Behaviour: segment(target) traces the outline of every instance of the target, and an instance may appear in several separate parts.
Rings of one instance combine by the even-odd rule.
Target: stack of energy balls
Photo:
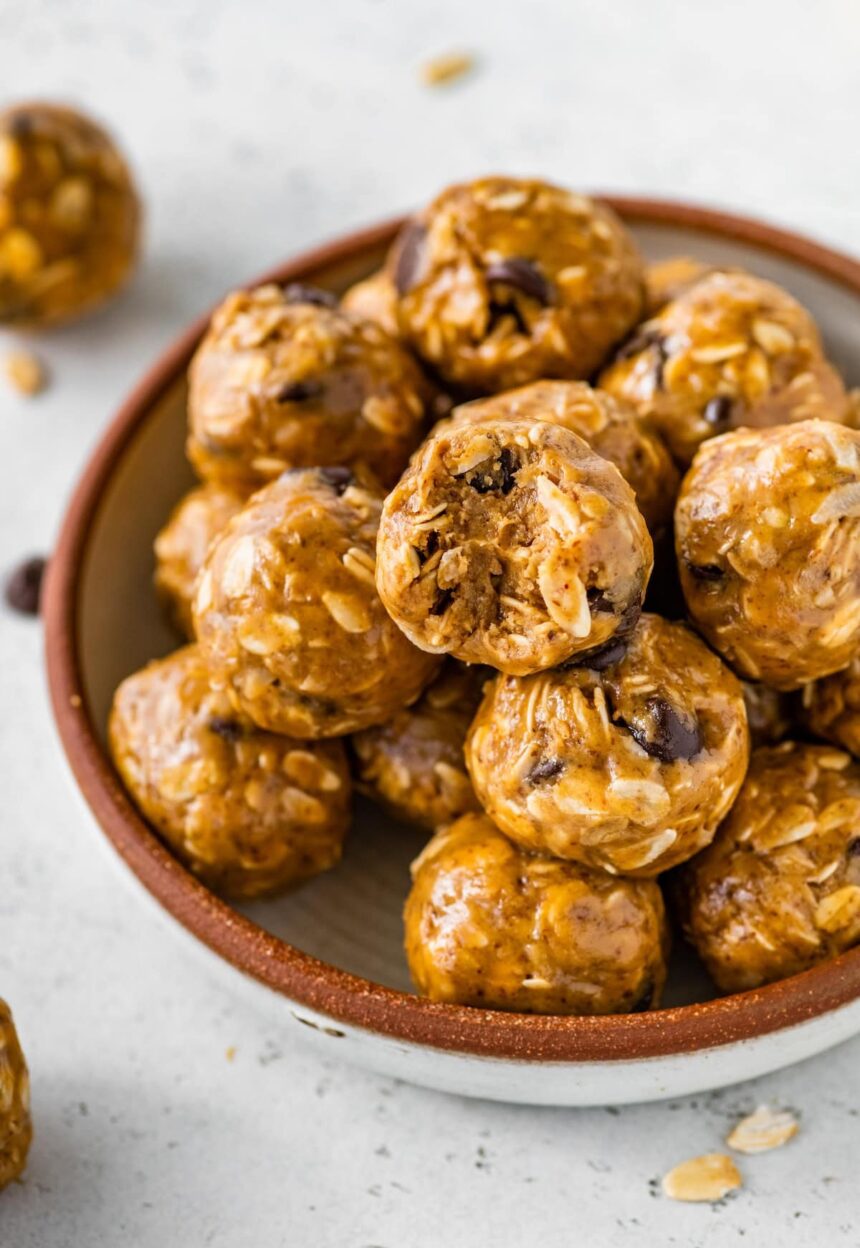
[[[860,938],[860,713],[860,440],[846,393],[809,314],[783,289],[752,275],[674,259],[647,272],[626,229],[607,207],[544,182],[497,177],[449,188],[400,232],[383,269],[337,302],[319,289],[269,286],[229,296],[190,366],[188,452],[202,483],[180,503],[156,542],[158,590],[191,644],[126,680],[117,692],[109,731],[116,764],[135,802],[181,859],[213,888],[240,898],[281,890],[337,863],[349,824],[351,779],[397,815],[433,833],[416,863],[405,913],[407,958],[418,990],[436,1000],[532,1012],[594,1014],[655,1008],[664,986],[670,933],[659,877],[672,870],[671,899],[720,990],[739,990],[787,975],[846,949]]]

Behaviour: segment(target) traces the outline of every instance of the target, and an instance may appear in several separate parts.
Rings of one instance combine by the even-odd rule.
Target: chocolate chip
[[[695,719],[690,723],[665,699],[656,695],[647,699],[645,706],[647,717],[646,723],[623,723],[633,738],[648,755],[668,764],[682,759],[689,761],[702,750],[704,742],[700,726]]]
[[[625,657],[628,646],[628,640],[624,637],[615,636],[602,645],[574,657],[576,658],[563,666],[568,667],[582,667],[594,671],[601,672],[619,662]]]
[[[440,542],[438,531],[430,530],[427,536],[423,549],[414,548],[418,557],[419,561],[422,565],[438,550]]]
[[[516,301],[506,304],[494,300],[489,303],[488,310],[488,320],[485,332],[487,336],[495,332],[501,320],[507,318],[513,321],[516,333],[527,336],[531,330]]]
[[[662,351],[663,338],[661,334],[653,329],[635,331],[631,336],[616,349],[613,358],[613,362],[620,362],[628,359],[655,345],[659,345]]]
[[[596,586],[588,587],[586,595],[589,607],[592,613],[601,613],[612,612],[614,609],[613,604],[606,594],[604,590]]]
[[[564,769],[564,764],[560,758],[553,758],[544,760],[537,764],[526,774],[525,779],[528,784],[535,784],[541,781],[552,779],[559,775]]]
[[[429,614],[435,616],[441,616],[448,610],[455,596],[453,589],[445,589],[438,592],[435,602],[429,609]]]
[[[405,295],[418,281],[424,263],[427,228],[415,220],[405,226],[398,237],[397,246],[397,257],[395,265],[394,282],[399,295]]]
[[[301,283],[290,283],[284,288],[283,293],[285,301],[290,304],[309,304],[329,308],[336,308],[338,302],[336,296],[332,293],[312,285]]]
[[[6,582],[4,594],[7,605],[16,612],[29,615],[37,615],[39,611],[42,583],[47,564],[45,558],[37,556],[27,559],[11,571]]]
[[[9,128],[11,136],[15,139],[20,140],[26,139],[33,133],[34,127],[34,121],[31,114],[22,112],[15,115],[12,119]]]
[[[318,380],[310,378],[304,380],[287,382],[276,395],[277,402],[299,402],[318,397],[323,389],[322,383]]]
[[[246,735],[244,726],[237,721],[226,717],[215,716],[209,720],[207,726],[211,731],[229,743],[236,743]]]
[[[490,264],[485,271],[485,276],[488,283],[502,283],[515,289],[545,306],[553,303],[555,295],[554,288],[533,262],[521,257],[511,257]]]
[[[347,488],[355,482],[355,477],[349,468],[341,466],[330,466],[317,469],[318,474],[339,496],[343,494]]]
[[[715,427],[725,425],[729,422],[732,410],[732,400],[724,395],[718,395],[709,400],[703,411],[703,419],[709,424]]]
[[[694,579],[704,582],[715,583],[723,580],[726,574],[724,570],[719,565],[713,564],[698,565],[687,562],[686,565],[689,572]]]
[[[479,467],[472,476],[466,478],[469,485],[480,494],[499,492],[506,497],[516,485],[515,477],[521,465],[509,448],[504,447],[500,452],[497,465],[494,460],[490,469]]]

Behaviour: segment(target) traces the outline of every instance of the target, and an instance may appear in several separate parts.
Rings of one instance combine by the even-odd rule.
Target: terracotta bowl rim
[[[592,1017],[537,1016],[434,1003],[366,980],[308,955],[273,936],[214,895],[175,860],[131,805],[98,738],[83,692],[77,633],[77,608],[81,574],[91,530],[103,494],[122,455],[156,403],[181,375],[208,322],[207,313],[182,333],[145,374],[109,424],[84,469],[67,508],[47,576],[43,605],[48,683],[57,729],[74,777],[103,832],[137,878],[168,913],[219,957],[280,995],[340,1022],[398,1041],[466,1054],[533,1062],[623,1061],[696,1052],[761,1036],[824,1015],[860,997],[860,947],[808,971],[762,988],[705,1002],[639,1014]],[[748,243],[801,264],[842,285],[860,298],[860,262],[805,237],[744,216],[670,200],[602,195],[624,218],[632,223],[683,227],[724,239]],[[299,255],[256,279],[282,282],[312,279],[315,271],[385,246],[402,222],[402,217],[355,231]]]

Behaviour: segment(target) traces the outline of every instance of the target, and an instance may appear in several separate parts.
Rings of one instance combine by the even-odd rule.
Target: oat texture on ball
[[[526,677],[498,676],[488,688],[467,740],[466,759],[479,800],[499,827],[525,849],[551,854],[611,873],[651,877],[686,860],[710,842],[721,819],[727,814],[744,778],[749,754],[748,728],[739,681],[688,627],[645,613],[627,642],[591,661]]]
[[[627,402],[577,381],[541,381],[488,398],[462,405],[454,410],[451,418],[458,423],[481,423],[500,420],[546,421],[568,429],[582,437],[597,454],[615,464],[636,495],[636,501],[652,534],[659,536],[670,523],[679,484],[678,472],[661,436]]]
[[[808,683],[802,690],[800,719],[816,735],[847,750],[860,759],[860,655],[844,669],[820,680]]]
[[[531,1013],[589,1015],[638,1011],[658,1006],[665,979],[669,937],[660,887],[652,880],[619,879],[574,863],[529,855],[509,841],[484,814],[469,814],[437,833],[413,866],[413,886],[405,906],[405,943],[410,972],[419,991],[433,1000]]]
[[[467,732],[479,704],[489,671],[448,660],[416,703],[400,711],[386,723],[354,735],[352,739],[359,786],[396,816],[432,831],[466,813],[480,809],[464,762],[464,745]]]
[[[717,271],[696,282],[634,332],[599,378],[599,386],[633,403],[640,414],[651,419],[680,463],[688,464],[704,440],[740,427],[766,427],[817,418],[846,422],[850,411],[843,382],[824,356],[819,332],[809,313],[781,287],[745,273]]]
[[[35,102],[17,105],[0,112],[0,325],[33,329],[73,318],[103,303],[125,283],[135,265],[139,242],[141,210],[138,195],[125,162],[111,138],[93,120],[70,108]]]
[[[303,741],[266,732],[236,710],[214,678],[198,646],[188,646],[128,677],[116,691],[109,727],[110,745],[115,764],[137,806],[179,858],[210,887],[230,897],[252,897],[281,891],[337,864],[351,819],[349,770],[343,745],[338,741]]]
[[[21,1176],[25,1168],[33,1134],[30,1110],[30,1095],[29,1074],[10,1008],[4,1000],[0,998],[0,1190]]]
[[[267,286],[231,294],[217,310],[189,369],[189,458],[204,479],[257,484],[271,480],[288,468],[338,463],[370,470],[386,487],[395,483],[423,432],[429,388],[413,358],[378,324],[340,310],[333,296],[306,286]]]
[[[616,468],[567,428],[543,422],[491,421],[451,426],[428,438],[385,503],[380,529],[377,582],[382,600],[394,620],[419,647],[517,674],[538,671],[602,646],[630,628],[638,615],[652,565],[653,546],[633,493]]]
[[[683,482],[676,510],[675,530],[680,576],[689,611],[702,633],[743,677],[789,691],[847,666],[860,648],[860,433],[830,422],[817,420],[767,429],[737,431],[704,444]]]
[[[680,896],[685,931],[718,987],[725,992],[744,991],[803,971],[856,945],[860,939],[860,766],[846,753],[829,747],[787,742],[755,751],[738,799],[711,846],[683,868]]]
[[[261,727],[299,737],[334,737],[384,722],[416,700],[437,669],[440,661],[412,645],[386,613],[375,587],[375,548],[383,494],[374,486],[360,484],[346,467],[293,470],[258,492],[212,545],[197,584],[194,608],[195,632],[235,705]]]
[[[347,312],[378,324],[393,337],[399,337],[399,325],[397,315],[397,293],[391,278],[385,269],[381,269],[350,287],[341,297],[341,306]]]
[[[447,383],[471,394],[491,393],[546,377],[588,378],[638,320],[643,306],[643,268],[631,236],[610,208],[554,185],[535,180],[491,177],[448,188],[404,228],[389,256],[387,271],[398,295],[397,313],[401,334]]]

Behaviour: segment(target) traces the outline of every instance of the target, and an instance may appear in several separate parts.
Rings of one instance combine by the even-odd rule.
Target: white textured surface
[[[758,212],[860,252],[860,192],[855,155],[860,98],[860,13],[850,0],[726,0],[507,4],[492,0],[255,2],[0,0],[1,92],[9,98],[60,95],[87,104],[121,133],[145,187],[150,213],[147,264],[129,296],[86,326],[53,335],[40,346],[56,375],[51,391],[35,403],[0,394],[0,566],[50,544],[65,496],[91,443],[119,398],[176,329],[230,284],[311,241],[418,202],[453,177],[489,169],[545,173],[572,184],[681,195]],[[285,1040],[202,972],[121,886],[66,784],[42,688],[39,628],[4,612],[0,618],[0,748],[4,799],[0,825],[0,990],[13,1004],[32,1067],[37,1136],[26,1183],[0,1196],[2,1248],[195,1248],[199,1245],[427,1248],[449,1245],[546,1243],[721,1245],[762,1242],[855,1244],[858,1041],[792,1071],[718,1095],[619,1112],[515,1109],[442,1097],[357,1072]],[[653,1194],[648,1182],[688,1154],[715,1149],[735,1114],[765,1099],[802,1113],[801,1135],[782,1152],[743,1161],[748,1187],[722,1208],[676,1206]],[[473,78],[434,93],[417,85],[416,63],[456,45],[476,50],[482,61]]]

